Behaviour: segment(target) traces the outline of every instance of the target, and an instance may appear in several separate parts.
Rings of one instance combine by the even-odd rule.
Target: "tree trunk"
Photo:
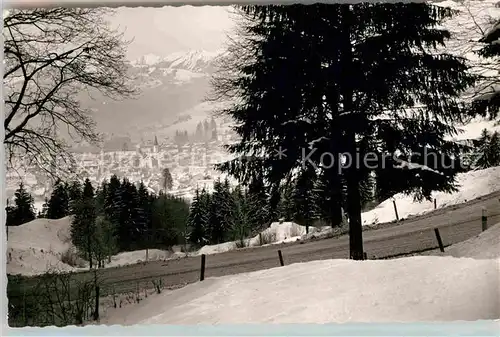
[[[347,185],[348,189],[347,198],[347,205],[349,221],[349,231],[350,253],[350,258],[356,260],[363,260],[363,247],[362,228],[361,209],[359,185],[359,180],[357,176],[357,171],[355,166],[352,167],[347,170]],[[352,142],[355,146],[354,139],[354,135],[352,135]]]
[[[356,127],[355,111],[353,111],[353,91],[351,82],[350,71],[352,67],[351,21],[352,17],[350,5],[342,5],[342,36],[343,44],[341,48],[341,64],[340,64],[342,84],[341,88],[342,94],[343,111],[346,115],[348,121],[344,124],[349,128],[346,133],[346,143],[347,151],[351,156],[349,165],[346,169],[347,191],[347,208],[349,219],[349,230],[350,258],[356,260],[363,260],[363,246],[362,231],[361,208],[358,172],[360,163],[356,162],[356,136],[355,131],[351,129]]]

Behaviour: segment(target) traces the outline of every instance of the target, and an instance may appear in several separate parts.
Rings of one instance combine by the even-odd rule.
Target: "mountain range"
[[[136,60],[130,62],[129,72],[133,82],[133,87],[139,90],[140,94],[133,98],[117,101],[104,97],[100,97],[92,99],[84,98],[82,104],[91,108],[99,131],[115,137],[120,136],[129,136],[133,141],[156,136],[160,138],[170,138],[178,130],[194,131],[198,121],[210,117],[214,108],[214,104],[204,101],[210,89],[210,77],[216,69],[215,61],[221,53],[196,50],[183,53],[176,53],[163,57],[151,54],[145,55]]]

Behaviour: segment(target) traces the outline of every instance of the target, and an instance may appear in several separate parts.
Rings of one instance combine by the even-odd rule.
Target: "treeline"
[[[254,235],[274,222],[279,221],[292,221],[306,227],[306,231],[313,225],[331,226],[340,225],[333,221],[333,213],[331,207],[331,199],[338,197],[330,192],[325,180],[326,176],[313,174],[301,174],[296,176],[281,190],[274,193],[268,192],[263,181],[256,178],[249,186],[237,185],[232,188],[227,180],[216,180],[213,186],[213,192],[209,193],[205,188],[197,189],[191,204],[188,225],[190,233],[189,240],[192,244],[198,247],[208,244],[216,244],[229,241],[238,241],[243,242],[245,238]],[[362,185],[362,201],[365,206],[376,201],[374,184],[371,180]]]
[[[166,249],[174,245],[185,244],[188,237],[187,220],[189,213],[189,202],[162,192],[157,195],[149,192],[143,183],[135,184],[126,179],[119,180],[115,175],[108,181],[104,181],[96,190],[88,178],[82,183],[76,180],[65,182],[58,180],[55,184],[50,198],[46,199],[43,209],[38,215],[39,218],[59,219],[72,214],[71,233],[72,242],[84,258],[89,261],[96,261],[98,265],[102,265],[107,257],[120,252],[151,248]],[[7,206],[7,226],[13,226],[20,225],[35,219],[35,214],[32,197],[22,184],[16,192],[16,198],[13,206]]]
[[[173,245],[186,243],[186,220],[189,213],[189,205],[185,200],[161,193],[157,195],[150,193],[142,182],[137,185],[126,179],[119,180],[117,176],[112,176],[109,181],[105,181],[95,190],[87,178],[83,184],[77,181],[67,183],[57,182],[47,208],[47,217],[56,218],[72,214],[71,236],[73,242],[80,252],[84,252],[86,260],[104,261],[104,257],[113,255],[119,252],[151,248],[167,248]]]

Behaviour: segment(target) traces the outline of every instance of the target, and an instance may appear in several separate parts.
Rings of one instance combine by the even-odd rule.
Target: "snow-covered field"
[[[70,217],[57,220],[38,219],[23,225],[9,228],[7,251],[7,274],[14,274],[33,275],[47,272],[49,270],[74,271],[82,269],[61,262],[62,257],[69,249],[73,249],[69,239]],[[459,191],[453,194],[439,193],[434,194],[439,208],[461,203],[500,190],[500,167],[468,172],[458,175]],[[320,237],[330,233],[331,229],[327,227],[322,228],[310,227],[307,235],[306,228],[291,222],[272,224],[259,235],[245,240],[245,247],[253,247],[307,239],[314,235]],[[148,261],[173,259],[188,255],[213,254],[234,250],[238,248],[238,242],[227,242],[221,244],[204,246],[198,251],[187,254],[153,249],[148,251]],[[434,210],[433,202],[424,201],[420,203],[414,201],[412,197],[398,194],[395,198],[400,218],[405,218],[411,215],[419,215]],[[388,199],[372,210],[362,214],[363,224],[368,225],[394,221],[395,217],[392,199]],[[146,261],[146,250],[126,252],[113,256],[110,263],[105,267],[113,267],[137,263]]]
[[[434,192],[431,198],[436,199],[438,208],[463,203],[491,193],[500,190],[500,167],[487,168],[489,169],[471,171],[457,175],[458,191],[450,194],[442,192]],[[398,194],[393,197],[397,205],[398,213],[400,219],[413,215],[420,215],[430,211],[434,210],[434,201],[415,202],[412,196]],[[369,225],[390,222],[396,220],[394,208],[393,198],[386,200],[372,210],[362,214],[363,225]]]
[[[493,319],[500,319],[500,301],[499,274],[500,252],[498,248],[500,229],[499,223],[474,239],[451,246],[449,250],[463,258],[431,256],[410,257],[391,260],[372,260],[364,261],[342,260],[328,260],[293,264],[288,266],[217,278],[209,278],[204,281],[145,299],[141,304],[108,311],[107,316],[101,323],[108,324],[228,324],[251,323],[311,323],[443,321]],[[487,250],[489,259],[482,259]]]

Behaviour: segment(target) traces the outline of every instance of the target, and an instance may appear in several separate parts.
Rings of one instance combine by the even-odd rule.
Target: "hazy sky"
[[[161,56],[165,56],[171,53],[196,49],[200,49],[208,51],[215,51],[223,47],[226,37],[226,32],[230,32],[234,26],[234,16],[229,13],[230,7],[210,6],[186,6],[170,7],[166,6],[162,8],[141,7],[137,8],[123,7],[117,9],[115,14],[109,18],[110,23],[124,33],[127,39],[135,39],[128,47],[129,59],[136,59],[142,55],[152,53]]]

